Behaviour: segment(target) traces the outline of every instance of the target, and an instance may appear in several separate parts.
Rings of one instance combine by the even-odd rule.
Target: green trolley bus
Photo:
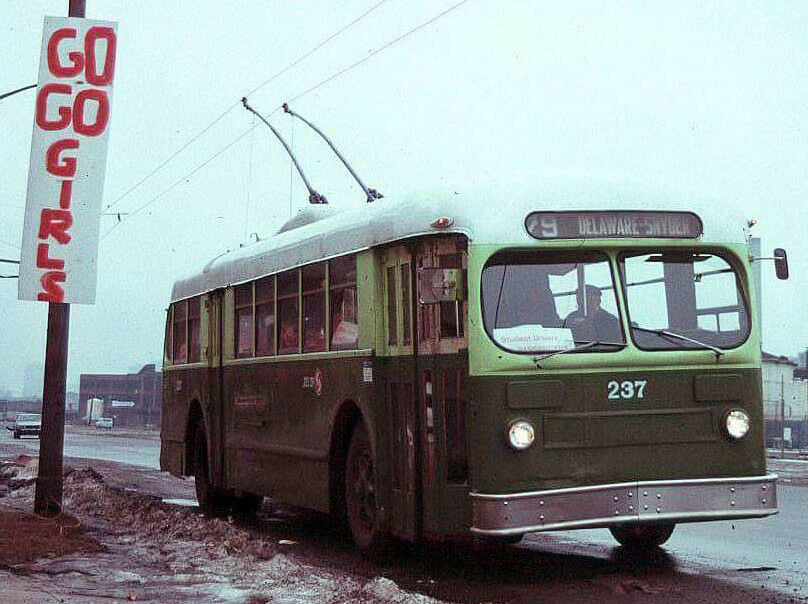
[[[762,425],[760,336],[744,224],[720,212],[711,218],[690,212],[687,201],[637,191],[553,189],[523,192],[454,192],[369,204],[360,210],[329,213],[322,205],[301,212],[273,236],[212,259],[200,272],[174,284],[166,327],[160,464],[175,475],[194,475],[200,508],[211,514],[255,511],[264,496],[345,518],[358,548],[371,551],[390,536],[410,540],[441,540],[474,537],[515,541],[528,532],[604,526],[625,546],[663,544],[676,523],[761,517],[777,513],[776,476],[766,474]]]

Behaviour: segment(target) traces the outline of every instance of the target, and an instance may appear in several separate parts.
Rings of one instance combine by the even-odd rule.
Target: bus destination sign
[[[528,233],[533,237],[539,239],[603,239],[626,238],[666,238],[687,239],[699,237],[703,231],[701,219],[693,212],[643,211],[563,211],[561,212],[533,212],[526,217],[525,224]]]

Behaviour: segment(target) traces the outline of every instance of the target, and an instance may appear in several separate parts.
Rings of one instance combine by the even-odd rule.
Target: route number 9
[[[644,391],[647,384],[647,380],[635,380],[631,381],[611,381],[607,383],[608,399],[612,400],[627,399],[644,399]]]

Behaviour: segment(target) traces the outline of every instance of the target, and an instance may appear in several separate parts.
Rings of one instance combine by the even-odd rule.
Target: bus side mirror
[[[781,248],[776,248],[774,251],[774,258],[775,270],[777,278],[781,280],[787,280],[789,276],[789,272],[787,255],[785,250]]]
[[[424,304],[432,304],[442,302],[463,300],[464,286],[462,269],[424,268],[419,268],[418,273],[419,303]]]

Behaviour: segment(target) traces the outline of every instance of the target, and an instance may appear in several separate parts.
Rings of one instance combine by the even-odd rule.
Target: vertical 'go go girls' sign
[[[64,17],[46,17],[44,23],[30,160],[18,295],[19,299],[55,302],[91,304],[95,302],[100,219],[109,132],[109,121],[117,42],[116,23]]]

